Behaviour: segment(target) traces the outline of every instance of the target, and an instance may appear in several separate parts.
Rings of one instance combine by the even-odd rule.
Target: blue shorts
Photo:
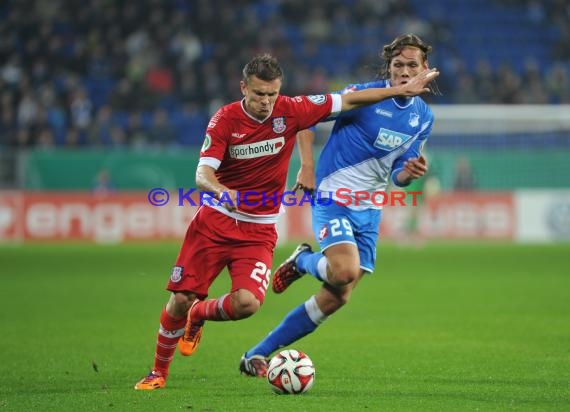
[[[356,211],[332,202],[329,204],[324,205],[316,203],[312,208],[312,222],[314,235],[319,244],[322,252],[332,245],[343,243],[348,243],[355,244],[358,248],[360,259],[360,267],[367,272],[373,272],[376,258],[376,245],[379,233],[379,227],[381,219],[381,210],[373,209],[369,209],[361,211]]]

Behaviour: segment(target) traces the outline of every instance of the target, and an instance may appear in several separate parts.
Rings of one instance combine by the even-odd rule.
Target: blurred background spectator
[[[464,156],[457,157],[455,168],[455,175],[453,185],[453,189],[457,191],[468,191],[476,189],[476,180],[474,172],[471,167],[471,165],[468,157]]]
[[[429,2],[417,0],[380,1],[364,0],[260,0],[256,1],[236,0],[3,0],[0,9],[0,146],[25,147],[37,146],[166,147],[201,144],[208,118],[220,105],[240,98],[239,77],[243,64],[258,52],[270,52],[279,57],[287,73],[283,93],[290,95],[336,90],[350,82],[373,79],[379,64],[377,53],[383,44],[402,32],[414,32],[435,46],[431,65],[442,69],[439,103],[557,104],[570,102],[570,3],[566,0],[436,0]]]

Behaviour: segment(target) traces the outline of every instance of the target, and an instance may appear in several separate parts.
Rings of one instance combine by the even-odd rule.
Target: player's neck
[[[260,123],[262,123],[266,120],[271,116],[272,112],[270,113],[266,116],[262,118],[260,118],[256,116],[248,110],[245,100],[246,99],[242,99],[240,103],[243,111],[247,116],[256,121]]]
[[[413,97],[399,96],[392,98],[395,100],[394,101],[398,107],[407,107],[412,101]]]
[[[397,96],[393,98],[393,99],[397,106],[401,107],[405,107],[409,105],[414,97],[401,96]],[[393,87],[390,80],[388,79],[387,78],[387,83],[388,87]]]

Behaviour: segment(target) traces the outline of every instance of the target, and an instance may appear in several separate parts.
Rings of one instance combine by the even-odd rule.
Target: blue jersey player
[[[374,272],[377,240],[382,213],[380,202],[374,200],[373,193],[386,193],[390,179],[397,186],[404,187],[427,172],[428,164],[421,151],[431,131],[434,119],[431,108],[419,97],[389,99],[367,107],[340,114],[336,119],[330,136],[320,155],[315,179],[312,162],[312,130],[300,132],[308,136],[297,137],[302,165],[297,178],[297,187],[306,190],[317,189],[317,201],[312,208],[313,231],[320,246],[320,252],[313,252],[309,244],[301,244],[274,274],[272,285],[274,292],[281,293],[293,282],[307,273],[324,283],[318,293],[294,309],[260,342],[244,354],[240,362],[240,371],[246,375],[262,377],[267,374],[267,358],[277,349],[290,344],[313,331],[330,315],[347,303],[352,291],[364,274]],[[383,80],[349,86],[342,93],[376,87],[390,87],[404,84],[418,73],[428,68],[427,56],[432,48],[415,35],[407,34],[398,37],[383,47]]]

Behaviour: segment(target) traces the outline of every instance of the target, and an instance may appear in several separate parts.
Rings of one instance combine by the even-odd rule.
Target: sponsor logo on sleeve
[[[210,120],[208,124],[207,128],[210,129],[214,128],[217,124],[220,118],[221,118],[222,112],[220,109],[219,111],[214,114],[214,115]]]
[[[325,103],[326,101],[326,96],[324,95],[309,95],[311,96],[307,96],[308,100],[317,105],[321,105]]]
[[[208,150],[211,146],[211,138],[209,134],[206,134],[205,137],[203,144],[201,148],[201,152],[204,152]]]

